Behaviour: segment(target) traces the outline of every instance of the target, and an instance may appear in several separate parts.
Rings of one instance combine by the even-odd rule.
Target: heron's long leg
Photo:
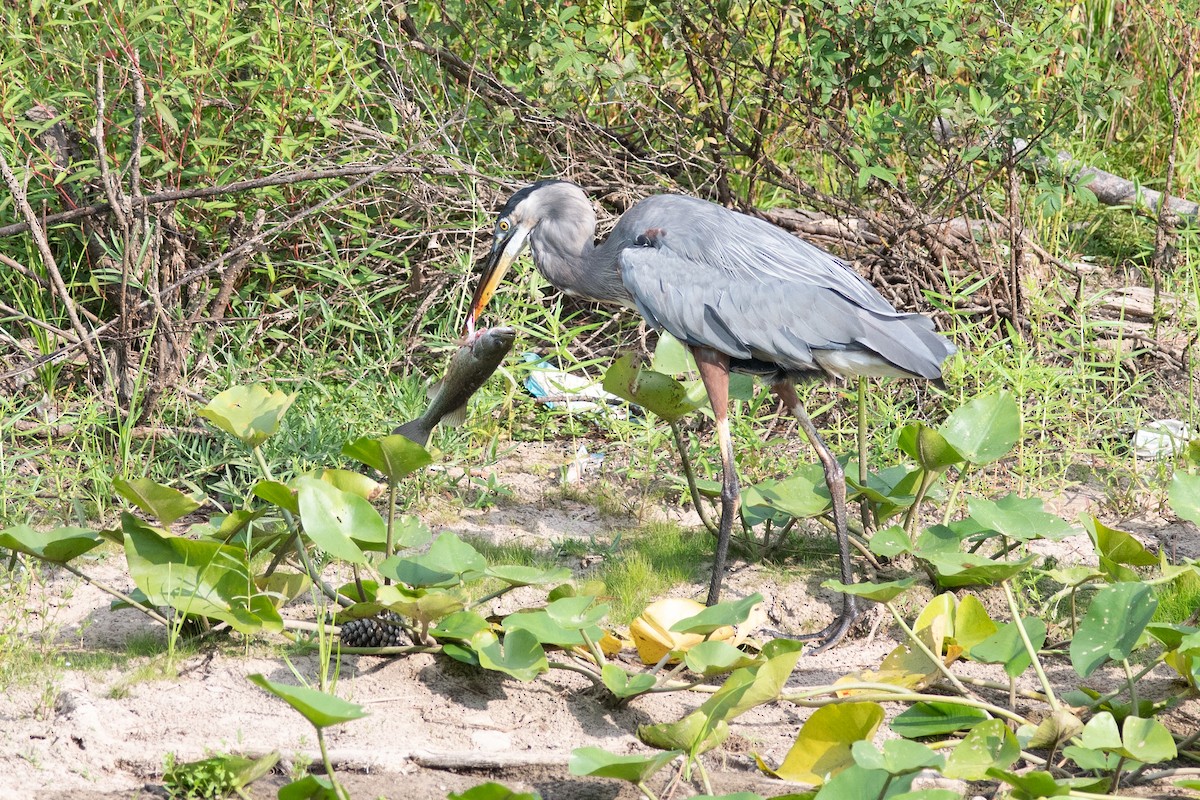
[[[823,466],[827,486],[831,496],[836,534],[839,552],[842,584],[852,584],[854,580],[847,523],[846,492],[846,483],[843,469],[824,442],[800,401],[792,384],[781,380],[773,385],[773,389],[798,420],[801,427],[812,444]],[[854,596],[845,594],[843,598],[843,610],[838,619],[827,628],[809,638],[823,639],[822,643],[814,652],[818,652],[834,645],[843,638],[858,613]]]
[[[737,514],[740,501],[740,493],[728,417],[729,357],[710,349],[697,347],[692,350],[716,420],[716,430],[721,453],[722,466],[721,514],[718,532],[718,537],[709,591],[706,603],[710,606],[718,602],[720,593],[734,518]]]

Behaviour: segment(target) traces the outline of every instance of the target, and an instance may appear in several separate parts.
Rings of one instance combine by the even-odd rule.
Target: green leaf
[[[0,547],[26,554],[53,563],[64,564],[96,547],[103,541],[99,534],[93,530],[75,527],[60,527],[47,531],[38,531],[25,524],[20,524],[0,531]]]
[[[746,621],[754,607],[763,602],[763,596],[759,593],[755,593],[741,600],[721,602],[706,608],[695,615],[679,621],[670,627],[671,632],[696,634],[706,636],[723,627],[734,626]]]
[[[1095,750],[1118,751],[1122,746],[1121,733],[1115,719],[1109,711],[1101,711],[1093,716],[1084,727],[1079,738],[1081,747]]]
[[[366,559],[355,540],[363,540],[378,545],[386,540],[386,525],[376,510],[363,498],[340,490],[323,481],[309,477],[301,477],[296,480],[298,506],[304,533],[318,547],[330,556],[356,564],[366,564]]]
[[[1081,720],[1070,710],[1066,708],[1060,708],[1044,717],[1034,730],[1030,736],[1025,746],[1033,749],[1044,749],[1055,750],[1080,733],[1084,726]]]
[[[681,754],[678,749],[644,756],[620,756],[596,747],[581,747],[572,750],[569,763],[569,771],[571,775],[620,779],[635,784],[642,783]]]
[[[1001,719],[988,719],[977,723],[949,755],[943,774],[949,778],[970,781],[979,781],[985,779],[989,769],[1008,769],[1020,757],[1021,749],[1015,736]]]
[[[1032,665],[1032,660],[1025,647],[1018,628],[1013,622],[999,625],[995,633],[970,649],[969,654],[971,659],[987,663],[1001,664],[1009,677],[1016,678]],[[1040,651],[1045,642],[1047,631],[1046,622],[1034,617],[1025,617],[1022,621],[1027,635],[1036,651]]]
[[[280,788],[278,794],[278,800],[344,800],[334,788],[332,782],[325,776],[306,775],[305,777],[287,784]]]
[[[1010,452],[1020,438],[1021,428],[1020,410],[1012,395],[1005,390],[998,393],[975,398],[952,412],[938,429],[949,445],[968,461],[977,465],[988,464],[1001,458]]]
[[[770,508],[798,519],[813,518],[826,512],[832,507],[822,467],[819,463],[803,464],[795,470],[791,476],[782,480],[765,480],[756,484],[751,488],[757,491],[762,501]]]
[[[1176,470],[1169,489],[1169,502],[1172,509],[1178,517],[1200,525],[1200,475],[1194,475]]]
[[[545,609],[518,611],[504,618],[502,625],[506,631],[521,630],[529,631],[541,644],[567,648],[586,645],[586,641],[581,630],[587,630],[588,635],[595,641],[603,635],[601,629],[594,624],[576,625],[565,624],[556,619]]]
[[[1122,755],[1143,763],[1158,763],[1176,758],[1178,754],[1175,742],[1170,732],[1162,723],[1155,719],[1130,716],[1126,718],[1122,724]]]
[[[917,579],[913,576],[895,581],[876,583],[860,583],[849,585],[831,579],[822,583],[823,587],[882,603],[890,602],[916,583]]]
[[[429,631],[430,635],[438,639],[448,639],[468,641],[481,631],[489,630],[491,626],[483,617],[473,611],[459,611],[450,614],[443,618],[433,627]]]
[[[571,579],[572,574],[569,568],[543,568],[515,565],[488,566],[483,573],[488,577],[495,578],[512,586],[521,586],[542,585],[566,581]]]
[[[1028,541],[1038,538],[1042,538],[1056,541],[1076,533],[1076,529],[1057,516],[1044,511],[1044,501],[1039,498],[1021,498],[1013,492],[997,502],[979,498],[968,498],[969,512],[980,524],[1009,538],[1019,541]]]
[[[278,431],[281,419],[295,399],[295,395],[269,391],[258,383],[233,387],[217,395],[203,408],[198,411],[198,415],[207,419],[218,428],[240,439],[248,447],[256,447]]]
[[[1141,580],[1137,573],[1124,567],[1150,567],[1158,565],[1158,558],[1149,552],[1132,534],[1108,527],[1093,517],[1085,517],[1082,522],[1092,541],[1099,558],[1100,568],[1110,580],[1134,582]]]
[[[996,623],[991,619],[981,601],[974,594],[968,594],[962,597],[955,613],[954,636],[957,643],[969,654],[974,646],[994,635],[998,628]]]
[[[693,672],[707,676],[717,675],[737,669],[752,666],[760,661],[758,657],[750,655],[724,641],[704,641],[687,650],[684,655],[684,662],[687,668]]]
[[[867,770],[882,770],[892,775],[902,775],[928,768],[940,769],[945,762],[945,758],[923,744],[904,739],[885,741],[881,749],[877,749],[871,741],[861,740],[851,744],[851,753],[855,763]]]
[[[597,625],[607,614],[610,607],[606,604],[596,602],[595,596],[585,595],[561,598],[548,604],[545,609],[552,619],[565,626],[576,629],[587,628]]]
[[[609,392],[639,405],[670,423],[675,421],[695,411],[700,405],[689,398],[686,388],[672,377],[641,367],[637,354],[629,353],[619,357],[607,371],[603,381],[603,388]]]
[[[624,699],[634,697],[644,693],[655,686],[656,680],[653,675],[646,673],[631,674],[615,664],[611,663],[605,663],[602,668],[601,677],[604,684],[617,698]]]
[[[425,448],[401,435],[391,435],[378,438],[363,437],[345,445],[342,449],[342,454],[378,471],[382,474],[389,485],[397,485],[402,478],[432,463],[432,456]]]
[[[917,462],[925,471],[939,473],[956,464],[962,463],[965,459],[942,435],[939,431],[929,427],[919,421],[905,426],[900,432],[897,442],[898,447]]]
[[[502,642],[490,631],[483,631],[472,637],[471,647],[478,657],[479,665],[485,669],[502,672],[524,682],[531,681],[539,675],[549,670],[544,651],[534,635],[528,631],[519,629],[507,632]]]
[[[250,681],[284,701],[301,714],[315,727],[319,729],[365,717],[367,713],[361,706],[312,688],[278,683],[271,681],[261,674],[253,674],[246,676]]]
[[[292,488],[285,484],[277,481],[263,479],[256,482],[251,491],[253,495],[265,501],[288,511],[293,514],[299,514],[299,505],[295,493]]]
[[[916,775],[909,775],[894,777],[882,770],[868,770],[852,763],[849,766],[832,776],[816,795],[814,800],[846,800],[864,798],[884,798],[890,800],[893,792],[903,792],[910,788]]]
[[[115,478],[113,482],[114,489],[123,497],[147,514],[160,521],[164,526],[168,526],[176,520],[198,508],[201,503],[173,488],[158,483],[148,478],[143,477],[132,481]]]
[[[894,719],[891,727],[894,732],[906,738],[917,738],[942,735],[970,728],[987,719],[987,715],[983,711],[949,702],[917,702]]]
[[[879,530],[872,536],[869,542],[869,548],[874,554],[889,558],[893,558],[901,554],[911,552],[912,544],[903,528],[897,524],[892,526]]]
[[[392,557],[379,564],[379,573],[414,587],[450,586],[462,583],[468,573],[481,575],[487,568],[487,561],[477,550],[453,533],[446,532],[440,535],[431,545],[427,553],[411,557]]]
[[[325,469],[311,473],[308,477],[317,478],[342,491],[370,502],[382,494],[383,489],[382,485],[363,474],[349,470],[339,469]]]
[[[929,554],[917,551],[918,557],[924,558],[935,570],[940,588],[957,588],[980,585],[995,585],[1014,576],[1025,570],[1037,560],[1037,556],[1033,555],[1013,562],[996,561],[975,553],[935,553]]]
[[[377,602],[400,615],[411,618],[421,625],[426,625],[463,609],[463,600],[456,595],[441,589],[420,589],[412,590],[402,586],[392,585],[379,586],[376,592]]]
[[[771,773],[785,780],[816,784],[824,783],[828,778],[854,764],[851,749],[854,742],[872,738],[884,719],[883,707],[875,703],[857,702],[824,706],[815,710],[802,726],[796,740],[785,757],[783,763]],[[844,797],[873,797],[877,794],[849,794]]]
[[[696,755],[706,752],[721,745],[730,734],[729,724],[723,720],[717,720],[714,725],[713,718],[696,710],[677,722],[638,726],[637,736],[644,743],[652,747],[675,752],[684,751]]]
[[[451,792],[448,796],[448,800],[543,800],[538,792],[517,792],[499,783],[493,782],[488,782],[476,786],[461,793]]]
[[[1093,598],[1068,649],[1072,664],[1081,677],[1087,677],[1106,660],[1120,660],[1129,656],[1159,603],[1151,587],[1145,584],[1120,582],[1103,587]]]
[[[1058,782],[1049,772],[1041,771],[1032,771],[1022,774],[1013,773],[997,768],[987,769],[987,776],[1004,782],[1018,790],[1013,796],[1022,799],[1033,798],[1065,796],[1070,793],[1070,785]]]
[[[661,331],[651,362],[651,370],[668,375],[678,375],[698,372],[694,359],[685,345],[666,331]]]
[[[256,592],[244,551],[238,548],[209,541],[198,541],[176,536],[154,528],[126,512],[122,514],[123,540],[130,576],[151,604],[171,607],[181,612],[225,621],[241,633],[253,633],[263,630],[278,632],[282,630],[282,621],[269,596]]]

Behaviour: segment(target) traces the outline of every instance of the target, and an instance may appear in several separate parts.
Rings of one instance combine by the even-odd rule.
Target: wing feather
[[[641,203],[624,216],[609,240],[630,243],[638,237],[634,230],[658,229],[650,246],[625,246],[618,255],[622,278],[638,309],[652,326],[664,329],[688,344],[709,347],[739,359],[754,359],[776,364],[784,371],[796,373],[823,369],[842,374],[901,374],[939,378],[941,363],[954,349],[948,340],[934,332],[931,320],[921,315],[899,313],[863,279],[837,258],[762,221],[705,202],[678,196],[659,196]]]

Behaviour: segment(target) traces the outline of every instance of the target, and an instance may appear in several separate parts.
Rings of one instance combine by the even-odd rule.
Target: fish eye
[[[507,219],[503,219],[498,222],[498,229],[502,232],[506,232],[510,229],[510,224]]]

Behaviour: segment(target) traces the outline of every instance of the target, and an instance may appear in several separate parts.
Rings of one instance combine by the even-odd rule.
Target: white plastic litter
[[[1175,457],[1186,448],[1194,433],[1186,423],[1175,419],[1154,420],[1135,432],[1133,444],[1136,457],[1145,460],[1155,460]]]
[[[525,381],[526,388],[536,398],[550,398],[544,404],[551,408],[564,408],[572,412],[593,413],[601,412],[613,414],[619,417],[625,416],[622,399],[604,390],[600,378],[589,378],[568,373],[551,365],[542,357],[534,353],[524,353],[521,358],[530,365],[531,371]]]
[[[572,484],[582,481],[586,471],[598,469],[605,456],[601,453],[590,453],[584,445],[580,444],[571,462],[565,467],[563,475],[563,483]]]

